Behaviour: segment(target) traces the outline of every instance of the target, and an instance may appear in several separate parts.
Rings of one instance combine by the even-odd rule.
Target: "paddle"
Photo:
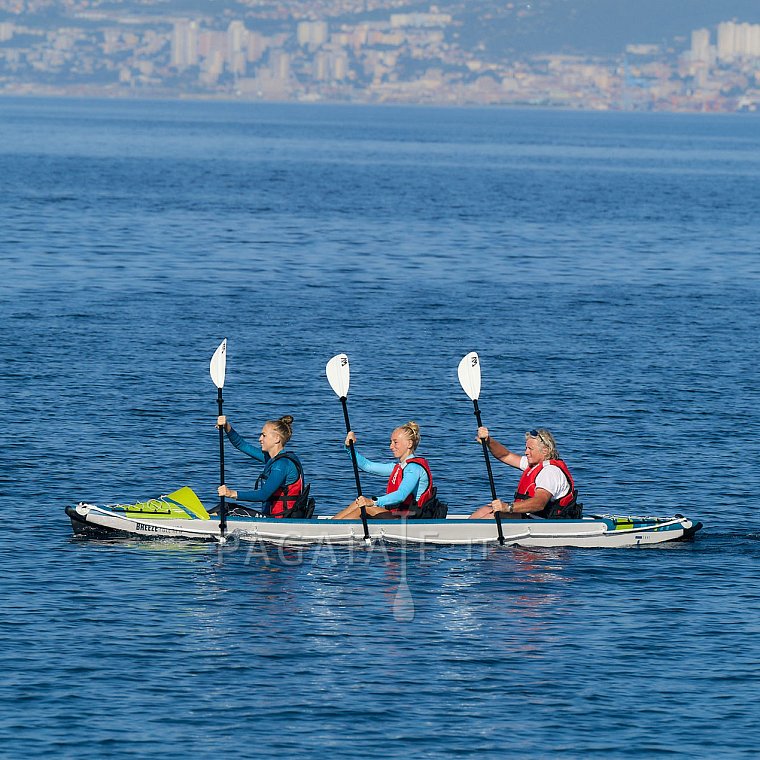
[[[224,385],[226,365],[226,350],[227,340],[225,338],[216,350],[211,360],[210,367],[210,374],[212,379],[218,390],[217,396],[218,410],[219,417],[223,414],[223,404],[222,389]],[[220,485],[224,485],[225,481],[224,468],[224,428],[220,426],[219,431],[220,477]],[[226,530],[227,509],[224,494],[220,498],[220,537],[223,542]]]
[[[351,430],[347,406],[347,396],[350,380],[350,370],[348,358],[345,354],[338,354],[330,359],[326,366],[326,372],[328,380],[333,390],[341,401],[347,434]],[[358,465],[353,441],[349,441],[349,446],[355,478],[358,498],[362,496]],[[365,542],[370,543],[366,509],[363,505],[360,510]]]
[[[481,386],[481,374],[478,354],[470,351],[460,362],[458,368],[458,375],[461,386],[465,392],[473,402],[478,427],[482,426],[481,416],[478,404]],[[497,496],[492,472],[487,444],[485,440],[481,439],[482,446],[488,475],[490,488],[492,496],[492,500],[496,500]],[[499,543],[504,545],[504,538],[500,512],[495,511],[494,516],[497,527]]]

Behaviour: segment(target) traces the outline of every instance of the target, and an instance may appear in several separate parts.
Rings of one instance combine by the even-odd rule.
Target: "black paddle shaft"
[[[493,500],[497,500],[495,485],[491,467],[488,446],[486,440],[482,439],[481,442],[488,475],[490,488]],[[494,511],[494,516],[497,527],[498,539],[500,545],[504,545],[505,542],[503,533],[501,513],[498,511]],[[474,412],[477,421],[478,427],[482,427],[481,415],[477,399],[473,399],[474,408]]]
[[[486,440],[481,440],[489,481],[493,501],[497,498],[494,480],[490,462],[489,452]],[[480,412],[477,399],[473,400],[474,408],[474,412],[477,421],[478,427],[482,427],[481,413]]]
[[[349,441],[349,446],[353,467],[358,497],[362,496],[358,465],[353,441]],[[369,542],[370,538],[369,533],[367,512],[365,506],[360,506],[360,513],[364,534],[364,541]],[[347,406],[347,398],[343,396],[339,399],[341,400],[346,430],[348,434],[351,430]]]
[[[220,474],[220,485],[225,485],[224,448],[224,426],[220,426],[219,431]],[[223,537],[226,531],[226,526],[227,510],[225,496],[221,494],[220,499],[220,532]],[[218,404],[218,415],[222,417],[223,411],[223,403],[222,388],[218,388],[217,402]]]
[[[349,446],[356,483],[357,493],[360,498],[362,493],[357,460],[353,441],[349,441]],[[350,422],[347,407],[347,401],[346,397],[341,397],[342,406],[346,430],[347,433],[351,431]]]

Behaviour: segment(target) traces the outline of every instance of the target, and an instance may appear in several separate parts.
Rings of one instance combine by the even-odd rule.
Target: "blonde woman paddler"
[[[406,517],[413,508],[423,506],[433,495],[433,481],[429,466],[426,459],[413,455],[420,441],[420,429],[416,422],[411,421],[393,430],[391,434],[389,448],[396,460],[395,462],[374,462],[356,452],[357,465],[363,472],[388,477],[386,493],[375,500],[362,496],[336,515],[332,519],[358,519],[361,514],[361,507],[365,506],[368,517],[385,519]],[[356,442],[356,435],[350,430],[345,439],[346,450],[350,452],[349,442]]]
[[[304,488],[303,470],[299,459],[294,453],[284,450],[293,433],[292,424],[294,420],[292,416],[286,415],[276,420],[269,420],[263,425],[259,440],[259,447],[252,445],[233,429],[225,415],[220,415],[217,420],[217,428],[223,427],[229,440],[233,446],[255,460],[264,463],[264,467],[257,479],[253,490],[233,490],[225,484],[218,487],[218,494],[235,500],[258,502],[262,502],[260,513],[265,516],[278,517],[287,517]]]

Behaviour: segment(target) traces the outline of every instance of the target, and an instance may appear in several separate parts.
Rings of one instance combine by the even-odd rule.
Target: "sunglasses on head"
[[[548,442],[538,430],[534,429],[528,431],[527,435],[533,438],[538,438],[544,445],[549,446]]]

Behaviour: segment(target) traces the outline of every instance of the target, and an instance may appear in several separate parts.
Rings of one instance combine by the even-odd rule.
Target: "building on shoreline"
[[[238,18],[205,16],[124,15],[114,10],[77,11],[62,25],[44,28],[6,20],[0,22],[0,94],[79,94],[157,97],[216,97],[254,99],[401,103],[535,105],[590,109],[718,111],[756,110],[760,104],[760,25],[726,20],[713,29],[692,30],[688,49],[633,43],[615,57],[550,54],[497,58],[476,46],[468,49],[458,38],[462,20],[431,7],[430,12],[395,12],[389,2],[385,16],[376,9],[372,16],[323,18],[314,11],[307,17],[287,15]]]

